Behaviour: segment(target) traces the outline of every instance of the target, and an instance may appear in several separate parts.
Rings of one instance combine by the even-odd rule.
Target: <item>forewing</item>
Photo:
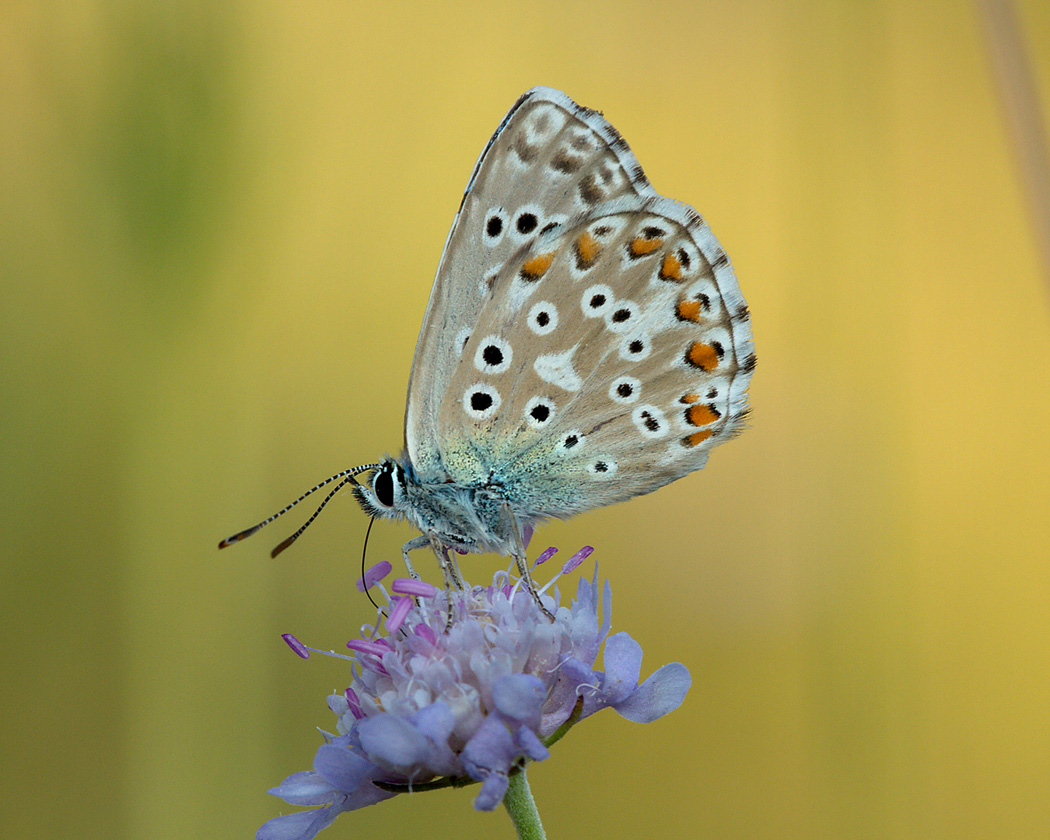
[[[438,444],[439,415],[464,343],[487,307],[501,305],[493,299],[495,279],[508,261],[526,251],[541,235],[604,202],[621,196],[654,194],[639,165],[620,135],[596,112],[580,106],[560,91],[539,87],[523,95],[505,117],[476,164],[445,245],[414,356],[405,417],[405,445],[418,475],[425,481],[439,481],[449,477]]]
[[[437,441],[452,479],[466,483],[501,482],[517,510],[527,516],[565,516],[651,491],[705,465],[709,450],[738,431],[747,413],[747,388],[754,362],[749,316],[727,256],[693,209],[659,196],[626,196],[583,213],[514,255],[495,278],[470,336],[465,340],[439,412]]]

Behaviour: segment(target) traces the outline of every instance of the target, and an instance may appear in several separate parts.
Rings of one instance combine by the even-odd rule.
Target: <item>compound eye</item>
[[[377,473],[373,481],[373,488],[377,501],[385,507],[392,507],[394,503],[394,487],[391,468],[385,467]]]

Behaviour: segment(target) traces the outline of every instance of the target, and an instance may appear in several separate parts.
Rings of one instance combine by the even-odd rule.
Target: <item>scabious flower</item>
[[[337,734],[327,734],[316,754],[312,771],[297,772],[269,791],[291,804],[321,807],[270,819],[257,833],[257,840],[309,840],[341,814],[408,791],[481,782],[474,807],[489,811],[501,803],[511,777],[529,762],[547,759],[549,747],[574,723],[609,705],[631,721],[650,722],[680,706],[691,683],[687,669],[679,663],[666,664],[639,685],[642,648],[625,632],[609,636],[611,591],[607,581],[599,594],[597,567],[591,580],[580,578],[573,602],[563,606],[554,581],[573,571],[593,550],[586,548],[576,554],[540,592],[544,605],[555,616],[552,623],[509,571],[497,572],[490,586],[470,586],[448,593],[419,580],[396,579],[389,593],[379,581],[392,569],[385,561],[372,568],[358,584],[360,589],[375,586],[388,601],[385,621],[364,628],[363,637],[346,643],[353,655],[329,654],[351,660],[352,685],[343,693],[328,697],[328,705],[337,717]],[[313,651],[288,634],[285,641],[304,659]],[[604,641],[604,671],[592,670]],[[549,560],[556,549],[547,549],[536,564]]]

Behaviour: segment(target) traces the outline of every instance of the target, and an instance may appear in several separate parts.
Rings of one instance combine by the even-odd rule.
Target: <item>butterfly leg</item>
[[[521,581],[545,616],[553,623],[555,619],[553,614],[546,608],[536,587],[531,577],[527,560],[525,543],[531,536],[531,527],[524,536],[523,530],[519,525],[512,508],[508,503],[504,503],[501,508],[500,515],[501,524],[511,543],[511,553],[516,563]]]
[[[424,536],[419,536],[402,545],[402,550],[403,560],[411,578],[415,580],[420,580],[420,577],[414,568],[409,558],[409,552],[430,545],[430,541]]]
[[[434,545],[433,547],[443,573],[447,603],[447,620],[444,633],[447,635],[450,631],[453,623],[454,611],[454,601],[453,590],[463,590],[463,584],[454,560],[449,554],[449,550],[443,546]]]
[[[445,630],[446,634],[451,629],[453,613],[453,599],[452,592],[453,588],[462,588],[462,583],[453,561],[449,557],[447,551],[443,546],[433,544],[427,537],[421,535],[409,541],[402,546],[403,561],[411,577],[415,580],[421,580],[409,559],[409,552],[415,550],[429,546],[433,548],[438,559],[443,575],[447,600],[448,619]]]
[[[449,548],[434,546],[435,553],[437,556],[442,571],[446,589],[463,589],[463,583],[454,560],[449,554]]]
[[[521,579],[525,586],[543,614],[553,623],[555,619],[554,615],[546,608],[541,599],[541,597],[530,575],[527,559],[522,551],[522,554],[514,556]]]

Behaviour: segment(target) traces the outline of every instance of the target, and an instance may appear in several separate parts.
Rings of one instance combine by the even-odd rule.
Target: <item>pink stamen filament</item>
[[[434,586],[424,581],[415,580],[410,578],[400,578],[393,581],[391,587],[393,592],[404,595],[410,595],[416,597],[430,598],[435,596],[439,590]]]
[[[414,604],[412,597],[402,597],[397,600],[386,622],[386,628],[388,633],[392,634],[397,633]]]
[[[358,579],[356,584],[359,591],[364,591],[369,588],[382,579],[392,571],[392,565],[387,561],[382,561],[370,567],[365,573],[363,577]]]

